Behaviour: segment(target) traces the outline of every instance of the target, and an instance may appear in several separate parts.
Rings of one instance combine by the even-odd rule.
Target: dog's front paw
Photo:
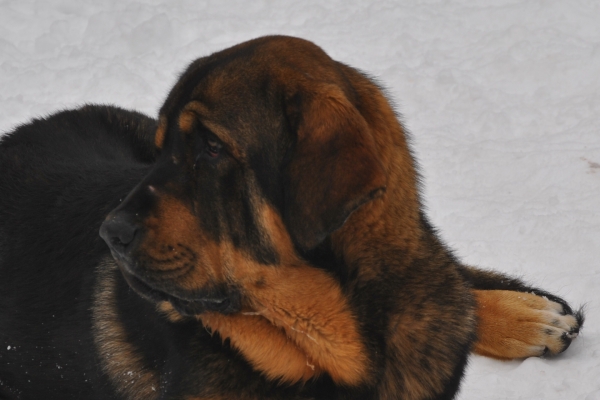
[[[530,293],[513,291],[497,290],[474,290],[478,305],[478,338],[474,348],[476,353],[486,356],[502,359],[524,358],[533,356],[554,355],[562,352],[568,348],[572,340],[577,337],[582,326],[584,318],[581,310],[575,312],[561,299],[543,292],[534,292]]]

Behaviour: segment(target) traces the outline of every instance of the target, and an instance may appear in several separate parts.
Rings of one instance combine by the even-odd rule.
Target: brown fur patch
[[[377,156],[377,151],[369,126],[357,109],[353,106],[339,87],[332,84],[311,83],[302,93],[306,100],[301,109],[301,122],[298,128],[298,142],[295,154],[289,166],[290,186],[289,191],[294,199],[288,206],[286,221],[298,244],[305,249],[309,249],[317,245],[323,237],[341,226],[352,212],[362,205],[382,195],[385,190],[387,178],[385,171]]]
[[[159,122],[158,127],[155,134],[155,146],[160,150],[163,146],[167,128],[167,122],[166,117],[162,116],[159,118]]]
[[[185,133],[189,133],[191,130],[196,119],[196,115],[192,113],[184,110],[180,115],[179,117],[178,124],[180,130]]]
[[[534,294],[502,290],[488,291],[475,290],[478,306],[478,340],[475,345],[475,352],[482,355],[502,359],[522,358],[543,355],[547,351],[552,355],[560,352],[566,347],[561,335],[568,333],[578,323],[573,315],[562,315],[563,307],[559,304]]]
[[[95,343],[103,363],[102,367],[119,392],[130,400],[147,400],[158,399],[160,391],[160,384],[157,372],[149,369],[142,361],[142,356],[129,340],[126,332],[121,323],[116,307],[114,271],[118,268],[112,258],[108,258],[99,264],[97,271],[98,277],[98,285],[95,292],[92,310],[93,314],[93,328],[95,332]]]
[[[363,258],[368,254],[373,254],[373,259],[380,259],[376,254],[382,245],[393,246],[406,252],[407,261],[422,254],[422,229],[419,216],[419,200],[416,171],[412,159],[404,130],[389,103],[378,87],[351,67],[342,66],[358,96],[361,100],[359,110],[368,125],[375,144],[377,157],[383,166],[387,177],[386,190],[381,197],[366,204],[353,213],[343,227],[332,235],[334,248],[350,260]],[[378,275],[371,268],[362,268],[359,274],[365,274],[365,278]]]
[[[191,101],[183,107],[182,111],[179,115],[179,121],[178,121],[180,130],[186,133],[190,131],[192,127],[194,122],[198,119],[206,118],[206,116],[210,115],[210,111],[205,105],[198,101]]]
[[[170,302],[166,301],[162,301],[157,304],[157,310],[164,315],[170,321],[175,323],[185,321],[184,317],[174,309]]]

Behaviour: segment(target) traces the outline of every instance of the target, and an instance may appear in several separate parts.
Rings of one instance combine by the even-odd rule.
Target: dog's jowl
[[[157,120],[113,107],[88,106],[31,122],[6,135],[0,143],[0,399],[207,399],[452,399],[457,392],[470,351],[505,360],[563,352],[578,333],[584,317],[559,298],[507,276],[462,265],[437,237],[422,210],[416,172],[404,130],[380,89],[365,75],[328,57],[319,47],[301,39],[276,36],[256,39],[192,62],[168,95]]]

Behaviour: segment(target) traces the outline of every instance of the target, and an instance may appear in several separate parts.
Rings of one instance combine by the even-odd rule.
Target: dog
[[[514,278],[462,264],[442,242],[422,211],[416,168],[403,128],[380,88],[365,74],[332,59],[313,43],[298,38],[273,36],[254,39],[194,61],[181,76],[160,110],[158,120],[111,106],[85,106],[22,125],[0,141],[0,399],[172,399],[205,400],[244,399],[454,399],[471,351],[501,359],[551,355],[564,351],[578,334],[585,318],[560,298]]]

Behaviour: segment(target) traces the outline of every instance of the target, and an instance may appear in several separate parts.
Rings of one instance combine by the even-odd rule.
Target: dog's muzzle
[[[143,239],[144,230],[129,214],[121,212],[108,216],[100,227],[99,234],[107,244],[125,279],[131,288],[140,296],[152,302],[169,301],[180,314],[189,316],[201,314],[206,311],[213,311],[228,314],[238,312],[241,307],[240,292],[234,289],[224,287],[218,290],[205,290],[195,293],[187,293],[181,290],[175,290],[172,282],[167,285],[153,283],[143,277],[152,272],[136,261],[136,254]]]

